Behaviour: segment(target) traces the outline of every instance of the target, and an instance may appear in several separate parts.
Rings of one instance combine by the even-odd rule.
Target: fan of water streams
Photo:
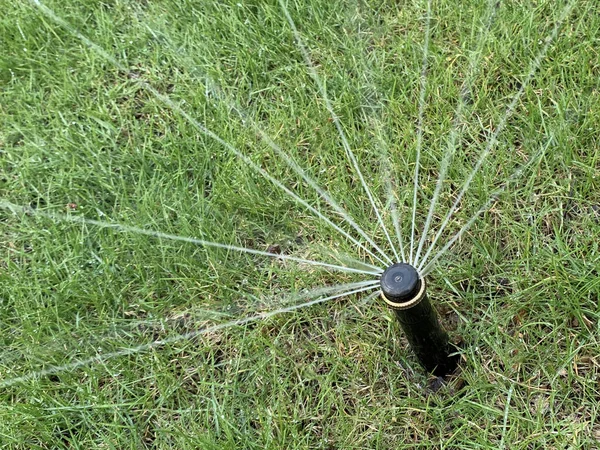
[[[3,192],[1,218],[9,224],[8,241],[26,248],[5,258],[20,275],[21,303],[9,300],[3,306],[14,311],[6,321],[0,389],[90,370],[118,377],[121,371],[133,370],[117,361],[131,359],[132,366],[164,351],[176,359],[191,345],[214,351],[214,346],[233,346],[228,329],[242,330],[294,311],[297,315],[320,306],[327,325],[370,323],[384,308],[372,302],[379,295],[379,275],[392,263],[406,262],[430,279],[437,296],[451,283],[451,269],[470,256],[486,227],[482,224],[502,221],[492,209],[505,200],[509,204],[526,192],[533,197],[535,181],[548,156],[558,147],[561,119],[550,115],[539,74],[564,36],[573,32],[583,13],[574,0],[530,10],[494,1],[464,5],[464,12],[457,16],[449,16],[447,5],[429,0],[414,5],[383,4],[376,8],[361,3],[336,10],[335,4],[319,8],[281,0],[273,5],[117,2],[104,5],[73,4],[63,9],[58,2],[33,1],[19,6],[42,23],[49,39],[60,41],[65,54],[47,53],[41,44],[31,53],[32,107],[40,109],[36,122],[25,122],[16,117],[11,129],[27,144],[10,156],[16,176],[28,180],[22,192]],[[74,65],[65,79],[78,79],[78,90],[64,92],[51,68],[46,76],[40,67],[64,67],[64,58]],[[535,35],[503,24],[522,16],[520,23],[535,23]],[[38,317],[22,315],[34,302],[39,307]],[[402,29],[402,15],[413,17],[411,29]],[[216,370],[223,361],[203,361],[203,367]],[[63,109],[44,110],[48,97]],[[511,51],[529,57],[511,61]],[[381,307],[380,312],[365,316],[365,311]]]

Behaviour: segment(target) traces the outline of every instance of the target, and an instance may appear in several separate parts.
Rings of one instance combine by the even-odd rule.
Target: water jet
[[[397,263],[388,267],[381,276],[380,283],[383,300],[394,312],[406,336],[411,348],[424,368],[429,372],[439,376],[443,376],[452,372],[457,366],[459,357],[453,351],[448,335],[439,322],[437,315],[428,298],[426,291],[426,280],[420,276],[416,268],[406,263]]]

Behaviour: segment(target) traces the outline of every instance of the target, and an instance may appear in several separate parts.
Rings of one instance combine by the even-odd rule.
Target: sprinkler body
[[[448,335],[439,323],[437,315],[426,294],[426,283],[424,279],[420,279],[417,270],[409,264],[399,263],[388,267],[381,277],[380,281],[383,299],[394,311],[413,351],[424,368],[437,376],[443,376],[453,371],[458,363],[459,355],[450,355],[453,351]]]

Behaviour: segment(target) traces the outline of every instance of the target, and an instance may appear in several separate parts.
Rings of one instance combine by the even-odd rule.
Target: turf
[[[566,1],[481,2],[433,0],[416,228],[420,238],[452,130],[460,91],[467,93],[457,146],[431,224],[435,233],[519,89],[524,88],[494,147],[469,188],[437,248],[441,248],[527,160],[527,169],[441,258],[428,279],[430,296],[461,355],[461,370],[443,381],[428,377],[418,365],[389,310],[362,293],[235,326],[217,327],[302,302],[293,293],[375,278],[371,275],[350,273],[84,223],[87,219],[353,267],[351,259],[384,266],[251,167],[255,164],[371,249],[367,242],[277,155],[251,124],[256,123],[321,186],[328,191],[389,256],[392,251],[278,2],[122,1],[43,2],[71,28],[64,27],[35,2],[0,2],[0,203],[0,443],[7,448],[342,448],[555,449],[600,447],[599,267],[600,205],[600,12],[594,0],[577,0],[530,82],[526,83],[529,68],[551,34]],[[287,3],[391,235],[395,237],[385,181],[392,177],[404,244],[409,243],[427,2],[311,0]],[[200,123],[247,156],[246,162],[197,128]],[[170,108],[153,90],[181,106]]]

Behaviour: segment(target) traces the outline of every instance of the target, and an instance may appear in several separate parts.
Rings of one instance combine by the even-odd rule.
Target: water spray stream
[[[516,170],[500,187],[493,191],[489,198],[483,205],[465,224],[433,258],[427,265],[425,257],[418,269],[422,276],[426,276],[432,271],[435,264],[457,240],[461,238],[464,233],[470,228],[478,217],[484,212],[488,210],[491,206],[506,189],[511,182],[519,178],[526,169],[540,159],[545,153],[555,137],[551,136],[543,147],[531,159]]]
[[[404,242],[400,228],[400,219],[393,187],[393,181],[394,177],[392,173],[389,148],[387,144],[381,135],[381,127],[371,122],[371,126],[377,131],[375,131],[377,138],[378,148],[381,152],[381,169],[383,173],[386,194],[390,208],[394,228],[396,233],[396,237],[399,245],[400,254],[395,250],[395,246],[392,247],[395,256],[398,262],[406,262],[407,260],[404,246]]]
[[[298,174],[337,212],[342,216],[347,223],[351,226],[385,259],[390,259],[387,255],[375,242],[354,220],[346,210],[342,207],[310,177],[306,173],[298,164],[295,160],[288,155],[258,126],[254,120],[248,119],[245,113],[234,106],[233,108],[243,120],[247,120],[253,128],[270,147]],[[377,257],[380,262],[384,262],[381,258]],[[395,254],[395,248],[393,245],[392,248]],[[383,231],[387,234],[387,229]]]
[[[400,228],[400,219],[397,206],[396,199],[393,192],[393,188],[391,180],[392,179],[386,178],[385,182],[386,184],[386,188],[390,202],[390,206],[392,218],[393,221],[397,239],[399,243],[400,249],[400,253],[402,256],[401,262],[408,262],[406,255],[403,242],[402,234]]]
[[[478,69],[480,65],[480,58],[482,54],[484,45],[497,9],[499,5],[495,0],[490,0],[488,4],[487,19],[481,30],[476,42],[478,43],[476,50],[472,53],[467,74],[460,88],[460,94],[453,120],[452,127],[448,140],[447,148],[440,166],[440,171],[424,228],[419,243],[416,255],[411,261],[416,267],[419,267],[419,260],[429,229],[437,201],[439,197],[448,168],[456,150],[458,137],[462,134],[459,127],[467,101],[466,100],[474,80],[478,73]]]
[[[410,249],[409,261],[413,261],[415,229],[417,202],[418,183],[420,164],[420,156],[422,147],[423,133],[423,123],[425,104],[425,97],[427,85],[428,54],[431,29],[430,23],[431,21],[431,0],[428,0],[427,7],[427,12],[424,47],[422,68],[420,78],[420,92],[417,131],[417,145],[414,178],[414,183],[413,202],[411,228]]]
[[[338,116],[335,111],[327,93],[325,86],[318,73],[300,34],[289,12],[284,0],[279,0],[280,5],[289,23],[293,33],[296,44],[303,56],[311,76],[317,85],[333,122],[339,133],[344,149],[354,168],[356,173],[360,180],[375,213],[378,221],[391,247],[395,248],[391,239],[372,194],[363,176],[356,158],[350,146]],[[394,263],[390,258],[389,262]]]
[[[213,242],[202,239],[181,236],[149,230],[141,228],[118,223],[107,222],[84,218],[82,217],[41,211],[17,205],[4,200],[0,200],[0,208],[8,209],[16,213],[32,215],[43,217],[60,222],[69,222],[84,225],[92,225],[97,227],[113,229],[119,231],[140,234],[162,239],[185,242],[208,247],[218,248],[251,254],[270,257],[278,259],[287,260],[314,266],[318,266],[338,271],[374,275],[381,274],[382,270],[373,265],[373,271],[369,271],[342,266],[280,254]]]
[[[182,109],[180,105],[167,96],[161,93],[144,81],[138,83],[164,104],[180,115],[202,133],[219,143],[237,157],[241,159],[244,163],[309,210],[335,230],[341,234],[358,247],[361,248],[374,258],[384,264],[386,263],[382,259],[340,227],[334,223],[318,210],[288,188],[255,163],[247,156],[237,149],[192,117],[187,112]],[[88,38],[78,31],[70,24],[58,16],[49,8],[37,0],[30,0],[34,5],[49,18],[64,28],[69,32],[84,42],[87,46],[121,70],[125,72],[130,72],[127,68],[103,49]],[[390,264],[392,261],[387,255],[382,254]]]
[[[304,302],[319,297],[342,293],[364,287],[376,287],[380,284],[378,279],[317,287],[312,289],[305,289],[283,295],[279,294],[265,299],[261,299],[249,294],[241,294],[251,299],[251,308],[244,310],[243,315],[251,316],[268,309],[281,308],[296,302]],[[124,324],[117,325],[111,323],[111,332],[102,334],[94,332],[91,336],[82,336],[79,331],[74,345],[80,350],[88,346],[97,346],[110,340],[131,336],[134,331],[140,327],[163,330],[168,329],[178,322],[178,318],[172,319],[157,318],[155,319],[131,320],[127,319]],[[179,311],[176,317],[185,316],[187,321],[200,321],[213,320],[217,318],[231,318],[231,312],[226,310],[206,309],[191,306],[191,308]],[[15,350],[4,350],[0,355],[0,360],[5,366],[13,361],[17,361],[23,358],[23,353]],[[55,339],[50,342],[39,343],[48,351],[56,351],[67,348],[74,348],[70,344]],[[378,293],[374,292],[365,299],[360,299],[359,306],[369,301]]]
[[[245,112],[238,102],[226,96],[216,82],[205,73],[198,74],[210,85],[211,92],[215,93],[215,96],[230,109],[236,112],[245,125],[249,125],[272,150],[297,174],[331,206],[353,228],[384,258],[388,258],[386,254],[375,242],[356,222],[349,213],[330,195],[300,166],[294,158],[284,151],[258,123]],[[162,39],[175,53],[175,57],[182,58],[181,49],[176,48],[172,43],[170,38],[161,32]],[[199,72],[196,66],[186,61],[187,68],[192,72]],[[158,32],[146,25],[146,29],[158,40]],[[370,254],[384,264],[386,264],[382,259]]]
[[[467,178],[448,213],[447,213],[430,246],[422,260],[426,260],[429,256],[455,211],[458,207],[462,199],[485,160],[498,141],[498,137],[505,127],[509,118],[511,117],[517,104],[539,67],[550,47],[554,41],[562,25],[570,13],[574,5],[574,1],[570,1],[565,7],[561,13],[560,17],[553,30],[548,37],[544,40],[545,44],[531,64],[528,73],[523,82],[520,88],[515,94],[505,113],[473,169]],[[419,263],[417,256],[415,263],[418,267],[422,267],[423,263]]]
[[[341,297],[367,291],[376,288],[377,284],[365,287],[322,298],[299,304],[286,307],[244,318],[235,320],[183,334],[181,334],[168,338],[156,340],[148,343],[105,354],[100,354],[96,356],[59,366],[53,366],[37,372],[33,372],[23,376],[8,379],[0,382],[0,389],[6,388],[14,385],[43,377],[60,373],[72,371],[82,367],[105,362],[107,360],[148,351],[158,347],[183,341],[192,339],[199,336],[216,332],[231,327],[244,325],[253,322],[270,318],[279,314],[293,311],[311,306]]]
[[[344,236],[358,247],[361,248],[374,258],[383,263],[384,261],[343,229],[334,223],[318,210],[288,188],[255,163],[247,156],[245,155],[218,136],[206,128],[182,109],[180,105],[174,102],[168,97],[154,89],[154,88],[146,84],[146,88],[161,101],[183,117],[190,123],[205,134],[220,143],[234,154],[255,171],[283,191],[318,217],[325,222],[332,228]],[[389,257],[383,253],[384,257],[389,260]]]

